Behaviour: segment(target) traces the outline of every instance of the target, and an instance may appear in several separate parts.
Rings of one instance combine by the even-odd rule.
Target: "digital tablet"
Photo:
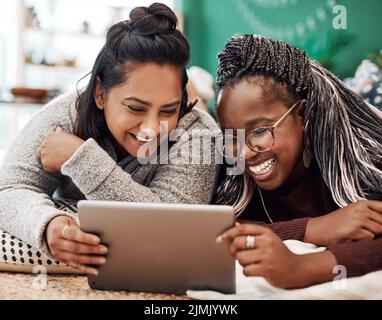
[[[163,293],[184,294],[188,289],[197,290],[212,290],[224,293],[235,293],[235,267],[234,258],[230,256],[225,245],[215,243],[216,237],[225,230],[234,224],[234,210],[231,206],[142,203],[137,203],[106,201],[80,201],[78,205],[81,228],[85,231],[100,236],[102,243],[109,247],[105,265],[98,267],[99,272],[98,276],[89,275],[88,280],[91,288],[105,290],[118,290]]]

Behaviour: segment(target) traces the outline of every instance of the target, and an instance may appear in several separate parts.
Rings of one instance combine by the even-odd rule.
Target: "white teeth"
[[[275,160],[276,159],[272,158],[256,166],[249,167],[250,171],[256,175],[263,175],[269,173],[275,162]]]
[[[137,136],[136,135],[136,139],[141,142],[149,142],[153,140],[155,138],[151,138],[147,139],[143,137]]]

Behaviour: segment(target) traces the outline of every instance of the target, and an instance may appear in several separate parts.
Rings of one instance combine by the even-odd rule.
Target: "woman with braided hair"
[[[272,285],[285,288],[303,287],[328,281],[338,275],[333,270],[341,270],[341,277],[359,276],[382,268],[382,115],[377,109],[366,103],[332,74],[315,62],[308,59],[304,52],[286,43],[251,35],[233,36],[219,55],[219,66],[217,78],[217,114],[222,129],[232,129],[233,137],[225,136],[224,153],[232,161],[245,160],[245,173],[240,176],[225,176],[217,191],[216,202],[235,205],[240,223],[217,238],[217,242],[228,242],[230,254],[236,257],[243,267],[245,275],[265,277]],[[294,239],[327,247],[326,251],[298,256],[287,249],[281,240]],[[244,130],[243,139],[238,138],[240,130]]]
[[[101,239],[97,236],[83,232],[78,224],[75,204],[82,199],[139,202],[192,203],[209,203],[212,196],[217,169],[212,158],[199,165],[194,164],[191,146],[207,141],[214,145],[212,137],[219,128],[212,118],[205,112],[192,109],[193,105],[188,102],[186,87],[188,80],[186,69],[190,54],[189,43],[176,27],[177,19],[175,13],[164,4],[155,3],[147,7],[137,7],[131,11],[129,20],[118,22],[108,30],[105,44],[99,53],[93,67],[88,85],[77,93],[66,94],[52,101],[39,112],[22,131],[10,148],[0,167],[0,218],[1,258],[6,262],[25,264],[43,264],[40,251],[48,256],[86,273],[98,273],[93,265],[104,264],[107,248],[100,244]],[[165,149],[168,161],[145,161],[156,159],[158,149]],[[20,257],[13,248],[15,237],[19,238],[20,253]],[[179,132],[178,140],[169,138],[173,131]],[[167,140],[174,141],[162,148]],[[190,132],[201,132],[197,136]]]

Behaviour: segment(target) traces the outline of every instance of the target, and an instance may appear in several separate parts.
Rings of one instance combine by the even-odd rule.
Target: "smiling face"
[[[147,142],[153,141],[156,142],[156,147],[160,142],[159,136],[161,131],[160,123],[166,122],[168,127],[168,133],[176,128],[178,120],[182,95],[182,74],[181,69],[170,65],[160,65],[153,63],[147,63],[142,65],[136,66],[128,73],[126,81],[120,85],[112,87],[105,95],[97,84],[95,95],[95,101],[103,100],[103,104],[97,103],[98,107],[103,109],[107,125],[111,134],[114,139],[114,143],[119,154],[129,154],[137,158],[139,148]]]
[[[246,162],[246,171],[260,188],[266,190],[275,190],[279,188],[287,188],[297,183],[306,172],[302,159],[302,154],[304,146],[303,141],[304,126],[303,119],[300,115],[303,104],[300,109],[298,105],[274,130],[274,146],[268,151],[260,153],[252,150],[246,146],[243,154]],[[217,111],[218,118],[222,129],[232,129],[235,131],[239,129],[244,129],[246,133],[263,126],[271,126],[277,122],[292,105],[294,101],[288,101],[275,97],[287,96],[285,87],[273,85],[273,88],[278,87],[278,90],[285,90],[285,94],[281,96],[281,92],[276,93],[269,90],[264,90],[259,81],[252,81],[247,79],[233,85],[229,85],[222,90],[218,98]]]

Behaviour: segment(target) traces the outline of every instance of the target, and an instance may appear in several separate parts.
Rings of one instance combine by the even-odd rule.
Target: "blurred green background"
[[[373,55],[373,60],[382,70],[382,16],[382,0],[75,0],[0,0],[0,161],[6,149],[22,127],[43,104],[29,105],[9,95],[8,89],[16,86],[51,89],[65,91],[75,87],[77,80],[91,69],[95,56],[104,43],[106,28],[116,21],[127,19],[129,11],[136,6],[147,6],[156,1],[164,2],[183,16],[184,31],[191,44],[192,56],[190,64],[202,67],[215,76],[217,68],[217,53],[223,49],[226,42],[233,34],[258,34],[276,39],[282,39],[307,51],[311,58],[315,59],[341,78],[353,77],[356,69],[362,60]],[[344,6],[346,10],[347,30],[340,30],[333,28],[332,22],[338,15],[332,8],[338,5]],[[209,99],[209,108],[213,113],[214,99]],[[367,101],[376,104],[379,96]],[[198,85],[211,87],[209,83],[202,82]],[[85,32],[83,28],[85,21],[89,30]],[[72,65],[66,65],[66,61],[72,61]],[[50,58],[50,66],[45,65]],[[69,13],[71,19],[67,19]]]
[[[344,0],[340,1],[332,0],[177,0],[176,4],[179,11],[183,13],[185,32],[191,44],[192,50],[192,65],[198,65],[215,75],[217,67],[217,55],[223,48],[226,41],[235,33],[244,34],[260,34],[271,38],[284,40],[307,51],[310,57],[319,61],[330,70],[342,78],[353,76],[356,68],[360,62],[374,52],[379,52],[382,47],[382,40],[381,36],[382,28],[382,0]],[[332,25],[333,20],[337,15],[332,8],[337,5],[343,5],[347,12],[347,30],[335,30]]]

